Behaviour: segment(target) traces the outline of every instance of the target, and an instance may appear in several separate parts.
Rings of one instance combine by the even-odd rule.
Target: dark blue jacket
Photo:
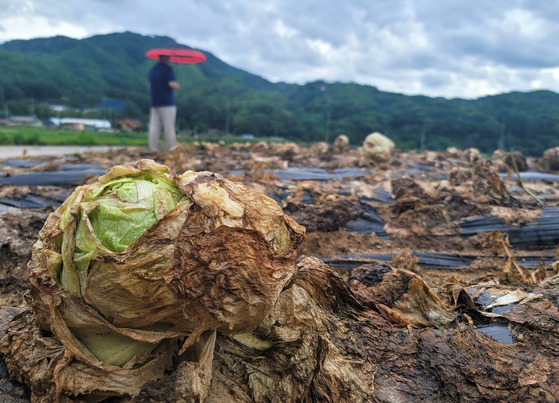
[[[176,81],[175,75],[173,70],[169,65],[162,63],[157,63],[150,71],[149,76],[151,91],[151,107],[170,106],[175,105],[175,99],[173,89],[167,84],[171,81]]]

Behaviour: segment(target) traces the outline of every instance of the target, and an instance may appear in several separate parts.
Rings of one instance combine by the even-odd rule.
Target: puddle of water
[[[491,337],[497,341],[503,344],[507,345],[511,345],[515,344],[513,337],[509,328],[507,325],[497,323],[493,323],[488,325],[475,328],[475,330],[485,334]]]

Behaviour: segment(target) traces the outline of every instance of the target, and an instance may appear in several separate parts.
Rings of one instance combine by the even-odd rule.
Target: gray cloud
[[[318,80],[352,82],[372,85],[387,91],[434,96],[470,98],[507,91],[541,89],[559,90],[559,55],[555,43],[559,30],[555,19],[559,12],[559,3],[542,0],[468,0],[423,0],[355,0],[348,2],[333,0],[269,0],[263,3],[247,0],[163,0],[156,2],[144,0],[83,0],[78,3],[59,0],[0,0],[0,41],[18,38],[30,38],[57,34],[80,37],[102,33],[128,31],[149,35],[167,35],[184,44],[209,51],[228,63],[273,81],[302,83]]]

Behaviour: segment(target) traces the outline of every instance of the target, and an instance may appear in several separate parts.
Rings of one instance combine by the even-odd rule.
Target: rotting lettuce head
[[[96,184],[80,186],[47,220],[33,249],[30,284],[33,312],[40,327],[55,334],[65,347],[66,356],[94,365],[107,365],[111,368],[135,368],[144,362],[154,362],[154,358],[176,353],[177,343],[192,344],[204,331],[216,329],[223,332],[244,333],[253,330],[271,309],[281,292],[297,274],[296,260],[305,229],[284,214],[276,202],[264,195],[210,172],[188,172],[176,176],[168,167],[143,159],[134,166],[114,166]]]

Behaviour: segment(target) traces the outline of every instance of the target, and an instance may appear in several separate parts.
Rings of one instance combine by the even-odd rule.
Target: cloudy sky
[[[275,82],[304,83],[317,80],[348,82],[372,85],[384,91],[451,98],[472,98],[505,92],[544,89],[559,92],[559,2],[547,0],[228,0],[0,0],[0,43],[10,40],[63,35],[74,38],[82,38],[105,33],[130,31],[145,35],[166,35],[185,45],[208,51],[227,63]]]

